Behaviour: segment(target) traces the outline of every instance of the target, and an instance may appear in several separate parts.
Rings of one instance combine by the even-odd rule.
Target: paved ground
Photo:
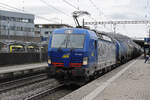
[[[0,74],[12,72],[17,71],[25,70],[38,68],[47,67],[48,65],[45,61],[44,63],[40,63],[28,64],[16,65],[10,66],[0,67]]]
[[[133,60],[126,64],[112,71],[107,74],[88,84],[84,86],[70,94],[60,99],[63,100],[150,100],[150,63],[144,63],[144,59],[140,58],[136,59],[138,60]]]

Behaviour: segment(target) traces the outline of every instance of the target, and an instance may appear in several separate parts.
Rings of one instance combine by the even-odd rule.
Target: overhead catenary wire
[[[107,20],[107,18],[102,10],[99,10],[101,9],[97,7],[95,3],[91,0],[88,1],[92,4],[92,5],[98,12],[101,17],[104,16]]]
[[[0,5],[3,5],[3,8],[7,9],[12,10],[12,9],[16,11],[19,11],[19,12],[24,13],[25,12],[25,13],[31,13],[24,10],[12,6],[4,3],[2,3],[0,2]],[[54,20],[51,20],[44,17],[43,16],[39,16],[39,15],[34,14],[37,17],[39,18],[47,21],[58,23],[60,22],[54,21]],[[6,6],[4,7],[4,6]],[[7,8],[7,7],[9,7]],[[2,7],[2,6],[1,6]],[[9,8],[10,8],[10,9]]]
[[[105,19],[106,18],[103,12],[103,11],[100,10],[95,4],[92,0],[89,0],[90,4],[97,10],[100,16],[104,15]],[[97,20],[93,18],[92,18],[96,23],[97,21]],[[109,28],[105,26],[106,29],[110,30],[112,29],[109,29]],[[100,15],[101,12],[102,15]]]
[[[21,9],[19,9],[10,5],[3,3],[0,2],[0,4],[10,8],[14,9],[18,11],[22,11],[20,12],[24,11]]]
[[[46,18],[38,15],[35,16],[37,17],[44,20],[52,22],[59,23],[59,22],[49,19]]]
[[[48,8],[52,8],[61,13],[69,17],[71,17],[71,16],[62,11],[58,9],[52,5],[48,3],[44,0],[39,0],[46,5],[47,5]]]
[[[61,0],[70,6],[77,10],[78,10],[80,9],[69,2],[65,0]]]
[[[97,11],[101,12],[97,6],[96,6],[92,0],[89,0],[90,2]]]
[[[79,0],[77,0],[78,4],[78,11],[79,9]]]
[[[22,8],[23,12],[25,8],[24,5],[24,0],[22,0],[22,6],[23,4]]]
[[[15,9],[4,7],[5,6],[0,6],[0,8],[6,9],[10,11],[14,10]]]

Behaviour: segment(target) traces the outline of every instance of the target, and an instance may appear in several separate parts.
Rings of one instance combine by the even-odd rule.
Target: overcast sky
[[[35,23],[62,23],[60,22],[67,24],[74,25],[74,22],[71,13],[79,8],[81,10],[87,11],[91,14],[91,18],[90,16],[86,16],[81,17],[81,19],[84,17],[86,22],[87,21],[93,21],[93,19],[97,21],[110,20],[146,20],[150,19],[149,15],[150,11],[149,6],[150,0],[0,0],[0,8],[1,10],[5,10],[18,11],[7,6],[9,5],[15,7],[28,13],[34,14],[37,16],[41,16],[50,20],[52,21],[43,20],[38,17],[36,17]],[[123,34],[125,34],[131,37],[141,37],[148,36],[148,25],[117,25],[117,32],[119,32]],[[97,29],[103,31],[113,31],[111,25],[106,25],[104,26],[101,25],[97,26]],[[73,6],[68,5],[66,2],[70,3]]]

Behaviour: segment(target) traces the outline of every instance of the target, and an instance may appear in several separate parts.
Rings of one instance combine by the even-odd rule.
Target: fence
[[[43,62],[46,61],[47,61],[47,53],[42,53],[40,56],[40,53],[0,53],[0,66],[11,65],[19,64],[32,63],[43,61]]]

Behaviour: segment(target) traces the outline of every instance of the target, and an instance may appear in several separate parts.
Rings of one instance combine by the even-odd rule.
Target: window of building
[[[6,30],[6,26],[4,24],[2,27],[2,30]]]
[[[23,27],[21,27],[21,31],[23,31]]]
[[[40,34],[40,31],[35,31],[35,34]]]
[[[50,27],[53,28],[55,28],[55,26]]]
[[[19,22],[19,18],[16,18],[16,21]]]
[[[49,28],[49,26],[48,25],[44,25],[44,28]]]
[[[45,33],[46,35],[50,33],[48,32],[47,30]]]
[[[14,17],[12,17],[13,21],[16,21],[16,18]]]
[[[6,20],[6,17],[4,16],[2,16],[2,20]]]
[[[15,26],[10,26],[11,31],[12,30],[15,30]]]
[[[20,31],[20,27],[16,27],[17,30],[15,31]]]
[[[10,21],[14,21],[14,17],[10,17]]]
[[[6,20],[9,21],[11,19],[8,17],[6,17]]]
[[[23,20],[22,18],[22,22],[28,23],[29,21],[29,20],[24,18]]]
[[[49,26],[49,28],[52,28],[52,26]]]
[[[34,22],[33,19],[28,19],[28,20],[29,23],[33,23]]]

